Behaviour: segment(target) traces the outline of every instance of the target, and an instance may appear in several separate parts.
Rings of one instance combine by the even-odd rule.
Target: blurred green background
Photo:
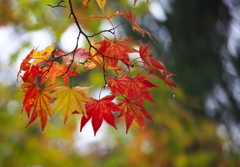
[[[154,123],[149,123],[146,130],[143,130],[134,123],[126,136],[124,121],[120,119],[117,122],[118,131],[104,124],[95,138],[89,125],[81,133],[79,131],[79,116],[73,115],[64,126],[62,116],[57,114],[53,117],[53,122],[49,122],[43,135],[40,131],[39,121],[35,121],[30,127],[24,128],[28,121],[25,114],[21,115],[20,111],[23,94],[18,88],[21,82],[17,83],[16,78],[20,62],[32,48],[39,47],[41,50],[57,41],[57,47],[69,51],[75,47],[77,31],[72,19],[68,19],[69,11],[67,3],[66,8],[50,8],[45,4],[56,4],[59,0],[0,0],[0,7],[0,167],[51,167],[55,166],[82,167],[123,167],[127,166],[148,167],[211,167],[215,166],[222,167],[233,167],[240,166],[240,128],[239,124],[240,118],[240,80],[239,76],[240,70],[240,2],[236,0],[179,0],[175,1],[157,0],[151,0],[147,3],[143,0],[138,0],[137,6],[133,7],[133,0],[107,1],[106,13],[128,8],[137,14],[138,24],[152,33],[156,43],[152,45],[156,59],[162,60],[171,73],[177,74],[173,78],[180,88],[173,92],[159,81],[153,80],[161,89],[152,89],[155,101],[155,105],[148,103],[144,104],[152,116]],[[101,12],[94,1],[90,2],[88,11],[83,12],[80,0],[74,0],[74,8],[82,26],[90,35],[108,27],[106,22],[100,20],[90,21],[84,18],[90,14],[96,15]],[[102,75],[96,69],[94,72],[90,71],[81,76],[80,82],[84,84],[102,86]],[[132,32],[130,25],[125,25],[117,31],[127,36],[136,36],[136,42],[141,38],[138,32]],[[140,40],[145,44],[148,38]],[[113,21],[125,22],[124,20],[118,19]]]

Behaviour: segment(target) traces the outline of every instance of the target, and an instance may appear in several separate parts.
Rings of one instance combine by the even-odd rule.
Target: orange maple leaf
[[[124,116],[125,116],[126,128],[126,133],[127,133],[129,129],[132,124],[132,121],[135,120],[139,126],[145,129],[146,125],[146,123],[144,117],[145,117],[152,121],[152,117],[151,116],[144,107],[140,104],[139,103],[137,98],[133,98],[135,99],[119,99],[120,103],[118,105],[122,110],[118,118]]]
[[[37,51],[37,48],[32,50],[22,62],[20,66],[20,69],[17,75],[17,77],[20,75],[21,71],[26,71],[26,72],[30,70],[31,70],[31,68],[35,65],[39,64],[43,62],[46,62],[48,59],[52,54],[54,50],[54,47],[53,46],[50,46],[46,47],[46,49],[41,51]],[[31,62],[30,62],[33,58],[34,60]]]
[[[37,91],[38,93],[39,89],[36,85],[35,81],[37,76],[41,75],[42,74],[40,69],[38,65],[34,65],[31,69],[26,71],[23,76],[21,76],[22,79],[24,83],[20,86],[20,89],[24,92],[25,92],[22,108],[22,112],[25,109],[28,116],[29,117],[30,117],[30,113],[31,109],[33,106],[34,99],[36,99]]]
[[[159,61],[155,60],[151,51],[150,50],[150,45],[149,43],[144,46],[141,42],[139,52],[140,56],[143,61],[144,66],[148,68],[149,72],[149,74],[153,74],[153,75],[158,77],[159,78],[164,81],[165,85],[166,84],[172,89],[178,86],[172,80],[167,77],[169,77],[175,74],[168,72],[164,65]]]
[[[32,82],[25,82],[27,83],[23,83],[20,87],[20,89],[24,92],[25,92],[23,101],[22,106],[22,110],[21,110],[22,112],[25,108],[26,114],[27,112],[28,117],[30,117],[30,113],[31,109],[32,108],[34,104],[33,103],[36,98],[38,91],[39,93],[39,88],[35,86],[37,85]]]
[[[90,56],[88,60],[90,61],[90,65],[87,70],[90,68],[90,69],[96,67],[94,66],[99,66],[103,68],[101,69],[109,70],[122,71],[122,68],[119,66],[115,67],[111,66],[111,64],[110,63],[105,61],[105,57],[102,55],[103,53],[101,54],[94,49],[91,49]],[[94,40],[93,42],[92,40],[91,45],[94,46],[96,48],[100,47],[98,46],[97,45]]]
[[[68,83],[68,77],[71,76],[78,76],[80,75],[76,73],[70,68],[68,68],[68,65],[60,64],[57,62],[48,62],[47,65],[42,68],[42,76],[40,84],[41,84],[50,79],[50,82],[54,85],[56,85],[56,81],[59,76],[64,78],[64,85],[67,85]]]
[[[104,19],[109,19],[116,16],[121,15],[123,14],[120,12],[114,12],[116,13],[111,13],[103,15],[92,15],[86,18],[94,18],[99,19],[97,18]]]
[[[30,69],[31,67],[31,66],[37,63],[39,63],[46,62],[52,54],[54,50],[54,47],[53,46],[49,46],[45,48],[45,50],[34,52],[33,53],[31,57],[33,59],[34,59],[32,63],[31,64]]]
[[[20,66],[20,69],[17,75],[18,78],[19,76],[22,70],[23,71],[28,71],[30,67],[31,64],[30,61],[32,59],[32,55],[36,52],[37,48],[36,49],[32,49],[31,51],[27,56],[22,62]]]
[[[34,86],[29,92],[28,90],[28,95],[26,92],[25,97],[23,104],[23,108],[28,112],[28,116],[30,114],[31,108],[33,108],[29,123],[26,126],[26,127],[30,125],[31,123],[35,121],[38,116],[40,117],[40,121],[42,129],[42,133],[43,132],[46,125],[48,116],[52,116],[50,103],[53,103],[54,101],[52,98],[52,96],[48,88],[43,89],[45,90],[40,90],[40,89]]]
[[[38,65],[33,65],[31,69],[27,70],[21,77],[24,82],[29,82],[34,83],[37,76],[43,75],[42,74],[42,72],[40,68],[40,64],[36,64]]]
[[[135,30],[139,31],[141,33],[142,37],[145,37],[144,33],[145,35],[145,33],[149,36],[152,41],[154,41],[151,34],[146,30],[140,27],[137,22],[136,15],[135,15],[129,10],[128,12],[123,10],[120,12],[123,13],[124,17],[125,18],[130,21],[132,25],[132,29]]]
[[[83,0],[83,4],[84,10],[85,12],[88,8],[88,3],[92,0]]]
[[[100,54],[96,54],[92,56],[88,59],[92,61],[90,68],[92,65],[94,69],[95,66],[99,66],[106,70],[111,70],[122,71],[122,68],[119,66],[115,66],[117,67],[111,66],[112,65],[108,62],[105,62],[105,58],[101,55]]]
[[[120,110],[115,103],[112,102],[116,96],[112,95],[108,95],[99,100],[97,100],[92,98],[93,101],[89,102],[88,101],[86,105],[87,111],[87,117],[85,116],[82,117],[80,127],[80,131],[82,131],[82,129],[88,121],[92,118],[92,124],[94,132],[94,134],[95,136],[97,132],[101,126],[104,119],[109,125],[110,125],[117,129],[116,125],[115,124],[115,119],[113,114],[112,111],[120,111]]]

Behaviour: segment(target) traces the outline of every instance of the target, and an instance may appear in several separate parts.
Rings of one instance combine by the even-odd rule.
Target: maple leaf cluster
[[[49,46],[45,49],[39,52],[37,48],[31,51],[22,62],[20,68],[18,75],[22,78],[23,84],[19,87],[25,93],[22,106],[22,111],[26,111],[29,118],[28,126],[39,117],[43,132],[49,118],[51,119],[54,114],[60,111],[64,114],[64,123],[73,114],[81,114],[80,129],[81,132],[85,125],[90,119],[92,124],[95,136],[101,126],[104,119],[112,127],[117,128],[115,122],[116,118],[124,117],[126,125],[126,134],[134,121],[144,129],[146,126],[145,118],[152,120],[151,116],[144,107],[144,100],[154,103],[152,95],[149,89],[157,86],[150,82],[144,75],[155,76],[162,80],[168,86],[172,89],[177,85],[169,77],[174,74],[167,71],[163,64],[155,59],[150,49],[150,42],[145,45],[140,42],[139,49],[135,49],[130,43],[133,38],[116,37],[115,32],[112,39],[103,36],[103,40],[96,42],[90,42],[89,38],[107,31],[107,30],[103,31],[91,36],[86,35],[80,27],[75,16],[73,9],[71,8],[71,14],[79,28],[79,32],[85,36],[89,46],[88,48],[78,48],[78,43],[73,51],[66,53],[63,50],[55,48],[55,46]],[[80,77],[80,73],[94,69],[95,68],[100,68],[103,74],[103,85],[101,89],[110,89],[110,94],[100,99],[96,99],[88,95],[87,90],[92,87],[72,86],[69,82],[69,77],[74,76]],[[122,11],[116,13],[112,13],[100,16],[91,16],[88,18],[105,19],[109,20],[113,17],[118,16],[123,16],[132,26],[133,30],[139,31],[143,37],[146,33],[153,42],[151,34],[138,26],[135,15],[130,11]],[[143,72],[133,77],[131,71],[134,68],[141,68]],[[59,86],[57,83],[58,78],[63,78],[63,85]],[[119,24],[108,31],[112,33],[119,26],[124,24]],[[137,58],[133,59],[130,53],[135,53],[139,55]],[[100,3],[102,11],[104,8],[104,1],[96,1]],[[86,10],[86,6],[89,1],[84,1],[84,7]],[[72,5],[69,0],[70,8]]]

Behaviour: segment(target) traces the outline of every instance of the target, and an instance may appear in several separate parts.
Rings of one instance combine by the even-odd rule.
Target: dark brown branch
[[[74,61],[75,55],[76,49],[77,51],[80,35],[82,34],[85,38],[89,46],[89,55],[90,53],[92,48],[98,53],[101,55],[102,55],[103,61],[103,75],[105,83],[106,85],[107,83],[107,78],[106,80],[107,72],[106,67],[105,58],[113,59],[122,61],[129,69],[130,64],[129,64],[122,59],[117,58],[113,57],[111,57],[102,53],[102,52],[98,50],[95,46],[91,44],[91,42],[89,38],[96,36],[104,32],[108,32],[113,34],[114,36],[115,34],[115,29],[119,26],[118,24],[115,28],[112,23],[108,18],[113,28],[108,30],[104,30],[99,32],[95,34],[90,36],[85,33],[82,29],[74,12],[72,2],[73,1],[69,0],[70,12],[69,19],[72,16],[77,27],[79,31],[77,38],[77,40],[76,45],[74,49],[71,53],[73,54],[73,58],[70,63],[67,70],[63,75],[66,74],[69,69],[72,65]]]
[[[53,8],[59,7],[63,7],[66,8],[66,6],[61,4],[66,2],[63,0],[60,1],[56,4],[58,5],[54,5],[46,4],[46,5]]]
[[[86,36],[88,37],[88,38],[97,36],[98,35],[105,32],[110,32],[108,33],[114,34],[115,33],[114,30],[116,28],[114,28],[107,30],[103,30],[95,34]]]

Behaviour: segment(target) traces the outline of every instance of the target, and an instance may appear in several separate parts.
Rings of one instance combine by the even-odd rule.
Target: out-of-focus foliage
[[[102,124],[103,119],[108,123],[117,129],[115,125],[115,119],[124,116],[126,124],[126,134],[134,120],[145,130],[146,125],[144,117],[152,120],[151,116],[144,107],[144,99],[153,102],[152,94],[148,89],[154,87],[159,88],[147,80],[156,76],[172,89],[177,87],[173,80],[169,78],[173,75],[165,67],[163,63],[155,59],[150,49],[149,43],[145,46],[140,42],[136,43],[139,47],[139,51],[129,44],[134,37],[128,38],[119,37],[115,33],[118,27],[127,23],[120,23],[115,26],[108,16],[92,16],[91,18],[106,18],[113,27],[110,29],[105,29],[91,36],[86,35],[86,33],[81,27],[75,14],[71,1],[69,1],[71,15],[78,29],[78,34],[75,49],[68,53],[60,49],[56,49],[52,46],[48,46],[45,50],[39,51],[33,49],[22,61],[17,77],[22,79],[24,83],[19,87],[25,93],[21,111],[25,111],[29,118],[28,126],[38,118],[41,120],[41,126],[43,132],[47,122],[48,115],[51,119],[54,114],[60,111],[64,112],[64,123],[72,113],[82,114],[81,130],[91,117],[95,135]],[[85,80],[79,75],[85,72],[93,69],[96,67],[101,69],[103,76],[103,86],[99,87],[99,100],[92,98],[87,94],[86,90],[92,87],[83,87],[81,86],[73,87],[71,78],[68,83],[68,81],[73,75]],[[138,26],[135,15],[130,11],[123,11],[112,14],[115,16],[121,15],[130,22],[126,22],[132,25],[132,29],[139,31],[144,38],[146,33],[153,42],[151,34],[147,31]],[[104,36],[104,40],[95,43],[89,41],[94,37],[107,32],[113,35],[111,39]],[[82,48],[78,48],[79,39],[81,35],[85,37],[85,40],[88,44],[88,49]],[[106,96],[104,102],[100,102],[101,91],[110,88],[109,96]],[[57,78],[64,78],[64,83],[59,87],[57,83]],[[137,68],[141,68],[141,72],[133,77],[132,72]],[[119,116],[115,118],[112,112],[117,111],[121,112]],[[57,7],[66,7],[60,4],[65,1],[60,1]],[[84,66],[89,66],[86,70],[79,70]],[[133,57],[129,54],[138,53]],[[52,9],[56,7],[48,4]],[[103,108],[102,112],[99,112],[100,108]],[[144,74],[149,77],[147,79]],[[62,44],[67,46],[67,43]],[[118,99],[117,103],[115,99]]]
[[[64,32],[71,22],[68,18],[69,17],[65,17],[67,13],[63,12],[65,10],[60,8],[56,10],[51,8],[46,5],[49,4],[53,4],[57,2],[57,0],[47,0],[43,1],[35,0],[3,0],[2,2],[1,0],[0,13],[0,26],[5,26],[10,25],[15,27],[17,31],[24,33],[24,32],[29,31],[33,31],[42,29],[46,29],[52,33],[54,34],[55,38],[59,38],[62,33]],[[61,21],[58,19],[61,18]]]
[[[73,143],[73,133],[76,127],[76,123],[75,120],[69,121],[69,123],[65,126],[64,130],[60,130],[63,125],[59,122],[53,124],[51,128],[47,129],[43,136],[40,130],[38,123],[37,123],[30,127],[25,129],[24,127],[25,125],[26,117],[20,118],[20,105],[22,93],[16,86],[3,86],[1,83],[0,88],[1,93],[0,96],[0,166],[22,167],[27,166],[70,166],[74,167],[84,165],[91,166],[91,161],[83,161],[81,157],[72,151],[74,150]]]
[[[195,114],[200,115],[204,115],[224,124],[230,130],[229,132],[232,137],[236,149],[239,150],[239,142],[240,98],[240,76],[239,78],[240,70],[239,65],[240,61],[239,40],[240,40],[239,31],[240,24],[239,20],[240,16],[238,11],[240,10],[239,1],[231,0],[215,0],[211,1],[205,0],[199,0],[191,1],[179,0],[175,2],[166,2],[162,0],[154,0],[149,8],[149,13],[145,13],[141,20],[140,26],[147,29],[153,36],[156,42],[155,55],[159,55],[159,58],[166,64],[170,71],[176,74],[175,80],[183,90],[186,96],[186,100],[182,103]],[[136,14],[142,15],[143,13],[138,10],[134,10]],[[154,14],[153,10],[157,11]]]
[[[238,166],[240,162],[238,159],[238,155],[231,154],[223,154],[222,146],[223,142],[217,137],[215,129],[217,125],[208,120],[203,117],[196,117],[177,103],[173,97],[171,100],[165,98],[166,95],[171,97],[171,92],[163,89],[163,92],[154,95],[159,102],[156,106],[149,106],[155,114],[154,115],[154,124],[147,129],[144,133],[138,128],[134,129],[132,132],[132,137],[126,142],[120,134],[113,137],[118,141],[117,146],[111,149],[105,159],[100,161],[99,163],[104,161],[105,166],[115,166],[117,161],[118,166],[143,166],[141,167],[150,166],[172,166],[177,167],[184,166],[200,166],[204,167],[209,166]],[[180,92],[176,96],[181,96]]]
[[[3,87],[1,84],[0,133],[0,166],[10,166],[14,167],[25,166],[32,166],[37,165],[46,167],[57,166],[85,166],[89,167],[94,166],[101,166],[105,167],[116,166],[150,166],[204,166],[239,166],[240,162],[238,156],[228,151],[224,151],[222,147],[225,141],[221,140],[216,133],[216,126],[218,125],[203,117],[196,117],[182,106],[178,104],[178,100],[184,99],[184,96],[180,90],[176,95],[178,98],[172,97],[173,93],[161,85],[162,89],[161,93],[153,93],[156,100],[156,105],[152,105],[149,101],[147,105],[153,116],[154,124],[149,123],[144,131],[134,123],[132,129],[129,130],[129,134],[125,136],[125,128],[123,125],[123,120],[118,120],[119,128],[118,132],[112,128],[104,132],[106,136],[100,142],[90,145],[83,153],[79,154],[76,145],[77,140],[74,136],[75,133],[79,133],[79,123],[74,119],[69,119],[67,123],[63,125],[59,118],[54,118],[54,123],[46,128],[43,134],[41,133],[38,122],[25,129],[25,125],[26,117],[22,117],[23,121],[20,120],[20,114],[16,114],[20,111],[20,106],[22,93],[15,87]]]
[[[231,126],[232,122],[239,123],[240,117],[240,98],[239,94],[240,87],[239,74],[240,70],[239,65],[240,60],[239,53],[239,17],[239,2],[234,0],[212,0],[214,1],[203,0],[191,1],[179,0],[173,3],[165,3],[161,0],[157,0],[155,4],[163,13],[162,17],[150,15],[145,15],[142,22],[147,28],[150,21],[153,27],[149,27],[150,31],[156,39],[156,43],[160,45],[157,52],[161,52],[166,64],[169,64],[169,68],[178,76],[174,79],[182,87],[187,96],[187,101],[186,105],[200,114],[205,114],[225,123]]]
[[[208,53],[209,42],[212,38],[211,33],[213,29],[209,29],[208,38],[204,38],[204,29],[210,25],[214,29],[216,16],[207,14],[203,15],[201,11],[216,12],[216,9],[211,10],[210,1],[175,1],[169,9],[165,4],[165,11],[172,11],[171,15],[167,18],[166,27],[163,21],[156,20],[150,15],[148,10],[142,10],[151,3],[138,2],[132,10],[138,17],[138,23],[152,23],[147,26],[155,39],[157,47],[153,51],[159,51],[159,59],[164,60],[177,76],[173,78],[179,83],[180,88],[174,92],[169,91],[164,85],[160,85],[161,92],[152,91],[156,104],[146,103],[146,108],[150,111],[153,118],[153,124],[149,123],[145,132],[134,123],[128,135],[124,135],[125,130],[122,120],[117,121],[121,128],[117,131],[111,127],[103,132],[107,135],[99,142],[91,144],[80,153],[76,144],[76,133],[80,133],[80,138],[84,138],[79,131],[79,122],[72,118],[64,125],[60,119],[54,118],[54,123],[46,128],[42,135],[37,121],[26,129],[27,117],[20,118],[20,111],[23,94],[15,85],[0,84],[0,166],[22,167],[33,166],[42,166],[46,167],[59,166],[84,166],[88,167],[97,166],[109,167],[114,166],[141,166],[145,167],[160,166],[172,166],[176,167],[195,166],[224,166],[231,167],[240,166],[239,155],[232,151],[229,136],[222,131],[224,138],[219,138],[219,122],[209,119],[204,113],[205,84],[211,91],[212,85],[208,83],[214,79],[220,81],[219,74],[219,55]],[[45,3],[54,3],[58,1],[3,0],[0,7],[0,26],[14,26],[16,31],[23,33],[44,28],[52,32],[54,39],[59,37],[72,22],[65,17],[70,13],[64,13],[62,8],[53,9],[45,5]],[[83,18],[87,12],[100,12],[102,11],[92,4],[96,3],[92,0],[87,11],[83,14],[82,2],[76,0],[79,18]],[[126,9],[129,1],[123,0],[119,1],[109,1],[105,8],[105,13],[112,10],[108,7]],[[89,81],[101,86],[101,74],[97,70],[95,74],[86,73],[84,77]],[[87,30],[93,33],[99,31],[101,23],[100,19],[90,22],[85,19],[81,19],[81,24],[88,26],[93,24],[93,30]],[[220,44],[222,39],[214,38],[214,43]],[[217,5],[222,1],[215,1],[215,8],[223,9]],[[50,17],[43,20],[45,12]],[[174,43],[173,51],[169,46]],[[207,11],[200,7],[209,7]],[[184,25],[189,25],[188,29],[184,29]],[[237,64],[238,59],[233,58]],[[210,22],[199,22],[205,20]],[[125,27],[131,29],[130,25]],[[164,1],[154,1],[159,3]],[[194,7],[199,7],[197,11]],[[14,14],[17,10],[19,14]],[[193,14],[198,14],[198,18]],[[203,46],[199,48],[194,46]]]

